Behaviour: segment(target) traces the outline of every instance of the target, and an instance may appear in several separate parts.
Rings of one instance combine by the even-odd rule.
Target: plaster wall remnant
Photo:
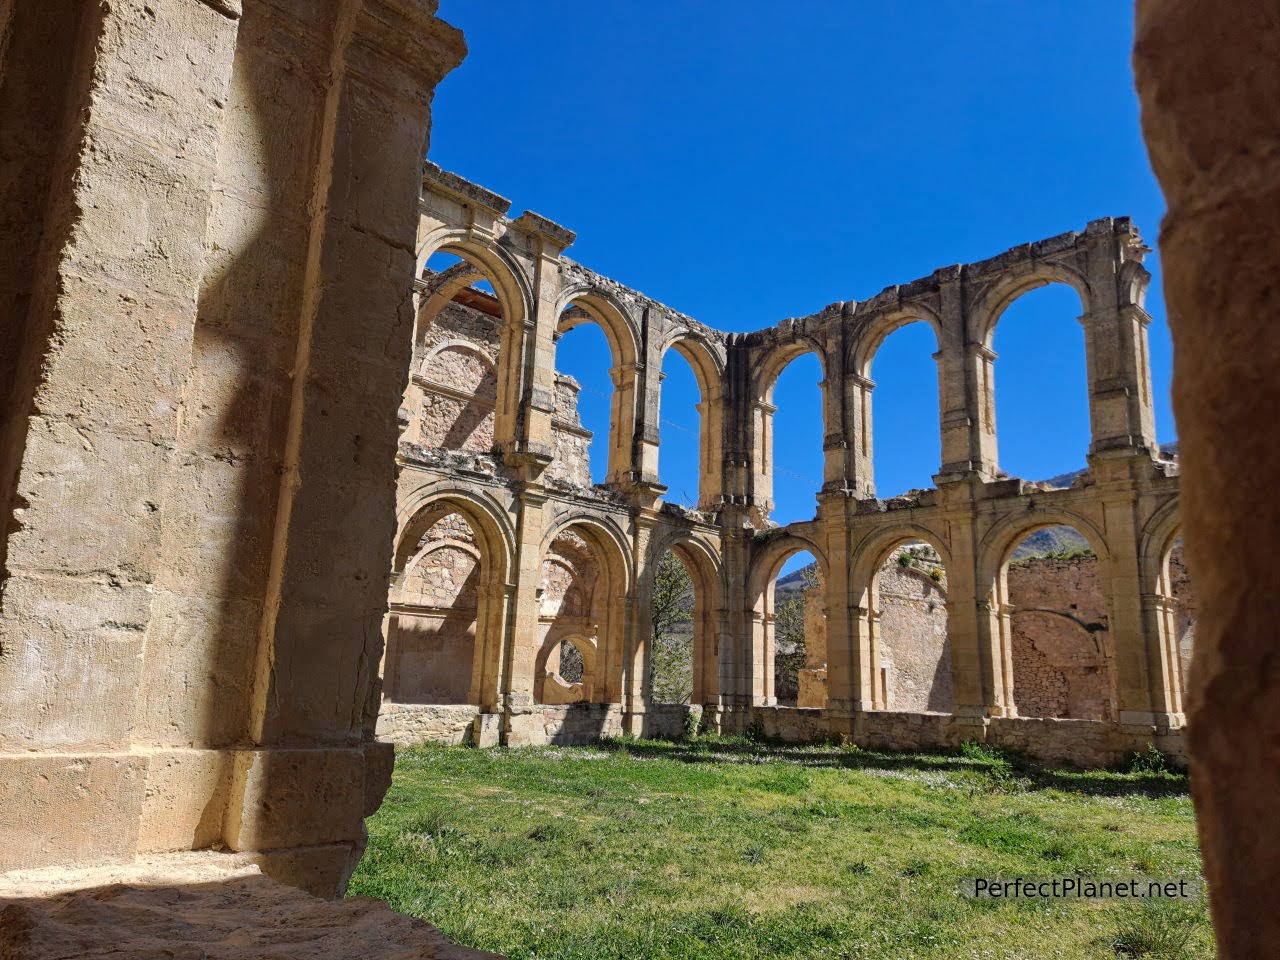
[[[1187,609],[1173,587],[1181,567],[1169,559],[1178,534],[1178,465],[1156,445],[1147,344],[1145,244],[1128,218],[1106,218],[976,263],[942,268],[923,278],[745,335],[714,330],[567,258],[574,233],[532,212],[511,216],[507,199],[427,163],[420,197],[414,369],[433,362],[441,343],[492,362],[494,383],[491,445],[441,442],[453,428],[420,402],[427,384],[410,384],[398,461],[399,535],[392,578],[401,578],[432,510],[464,512],[477,531],[479,595],[472,669],[473,743],[571,742],[609,730],[679,733],[693,710],[704,728],[738,732],[764,721],[791,736],[832,736],[911,748],[982,740],[1084,765],[1112,763],[1151,743],[1182,757],[1182,668]],[[1022,293],[1051,282],[1069,285],[1081,300],[1092,434],[1086,472],[1065,488],[1008,477],[996,458],[994,329],[1006,307]],[[941,459],[933,488],[882,501],[874,493],[869,370],[878,346],[893,329],[917,319],[929,323],[938,341]],[[789,360],[808,351],[821,361],[825,468],[812,519],[780,527],[773,522],[772,389]],[[694,694],[689,705],[658,705],[651,695],[649,593],[657,558],[679,550],[695,579]],[[666,503],[658,474],[662,357],[671,348],[690,360],[701,392],[700,485],[697,510]],[[555,344],[568,329],[590,321],[602,327],[612,353],[613,400],[607,481],[590,485],[573,383],[554,370]],[[801,670],[798,707],[777,706],[774,584],[785,560],[802,549],[817,557],[822,586],[806,605],[815,644],[826,652]],[[1025,602],[1026,572],[1010,562],[1016,544],[1040,528],[1068,525],[1079,530],[1098,553],[1090,564],[1053,568],[1078,584],[1043,586],[1039,601]],[[551,609],[574,567],[557,537],[574,530],[592,561],[590,598],[577,613]],[[466,397],[489,373],[458,362],[432,388]],[[562,639],[582,653],[583,679],[566,684],[555,667]],[[439,703],[407,704],[388,683],[387,715],[435,711]],[[892,563],[903,543],[929,554],[914,572]],[[387,677],[398,673],[394,616],[388,623]],[[461,258],[449,271],[430,272],[424,266],[438,252]],[[1088,593],[1089,612],[1070,611],[1072,588]]]

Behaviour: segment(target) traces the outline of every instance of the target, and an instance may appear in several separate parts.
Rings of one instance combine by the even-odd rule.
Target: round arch
[[[1076,267],[1059,262],[1036,262],[1027,273],[1004,276],[971,306],[969,312],[971,340],[991,349],[996,327],[1002,315],[1015,300],[1029,292],[1055,283],[1067,286],[1075,291],[1080,301],[1083,315],[1089,315],[1091,304],[1091,293],[1087,279]]]
[[[1158,593],[1167,571],[1168,559],[1177,538],[1181,535],[1182,525],[1179,498],[1175,495],[1160,506],[1146,522],[1139,539],[1139,560],[1142,573],[1142,589],[1144,593]]]
[[[938,554],[944,568],[950,568],[951,558],[945,538],[930,528],[917,524],[901,524],[875,532],[861,542],[854,551],[851,569],[855,597],[860,590],[869,586],[877,572],[893,550],[905,543],[919,541],[929,544]]]
[[[1182,535],[1182,521],[1178,497],[1174,496],[1161,506],[1145,524],[1139,542],[1139,557],[1145,616],[1150,630],[1152,620],[1161,651],[1163,693],[1173,713],[1183,711],[1195,645],[1195,603],[1188,606],[1185,595],[1180,595],[1173,565],[1173,553]],[[1194,580],[1191,585],[1194,594]]]
[[[1003,571],[1020,541],[1038,530],[1056,526],[1072,527],[1083,535],[1102,563],[1108,563],[1112,555],[1108,541],[1095,524],[1080,514],[1060,508],[1037,508],[1022,513],[1006,516],[994,525],[980,541],[978,550],[980,583],[992,582]]]
[[[817,357],[825,381],[829,364],[824,345],[816,339],[806,336],[797,335],[792,339],[774,345],[754,362],[752,372],[752,396],[756,401],[767,403],[771,401],[774,388],[781,373],[793,360],[808,353],[814,353]]]
[[[912,323],[923,322],[933,331],[936,347],[940,351],[945,340],[941,319],[932,309],[921,304],[913,304],[908,307],[878,313],[872,316],[855,338],[849,353],[849,371],[865,378],[870,378],[870,370],[876,354],[883,343],[891,334]]]
[[[788,531],[783,535],[772,538],[753,556],[748,577],[747,600],[753,606],[776,579],[783,564],[794,554],[805,551],[813,554],[824,582],[829,575],[829,567],[825,553],[816,543],[806,535]]]
[[[891,555],[902,545],[914,542],[924,542],[936,551],[943,571],[950,569],[951,557],[946,538],[931,528],[910,522],[875,531],[856,547],[851,565],[851,604],[855,612],[858,636],[865,638],[865,652],[870,668],[864,681],[873,709],[903,709],[915,711],[951,713],[954,709],[952,663],[950,651],[949,620],[952,607],[951,597],[938,581],[920,571],[912,571],[921,578],[922,591],[942,593],[944,641],[935,649],[917,642],[913,656],[906,657],[894,616],[885,617],[886,608],[881,600],[881,571]],[[913,616],[933,616],[935,609],[931,600],[922,613],[917,610]],[[905,599],[900,598],[900,603],[888,611],[900,618]],[[901,690],[898,674],[914,677]],[[903,703],[907,690],[915,698],[914,706]],[[904,658],[912,664],[912,669],[904,670]],[[894,667],[891,675],[888,665],[891,661]]]
[[[569,513],[556,518],[543,537],[539,554],[545,557],[556,538],[571,528],[576,528],[574,532],[586,533],[588,542],[614,556],[619,561],[618,570],[622,573],[621,591],[628,594],[632,589],[635,567],[629,539],[612,518],[604,518],[593,515]]]
[[[994,705],[1009,715],[1018,714],[1018,696],[1015,692],[1015,635],[1013,616],[1015,612],[1043,618],[1045,610],[1015,610],[1010,600],[1009,565],[1016,547],[1027,536],[1038,530],[1056,526],[1070,527],[1084,536],[1099,561],[1100,602],[1104,616],[1110,607],[1105,573],[1112,556],[1109,543],[1097,525],[1078,513],[1058,507],[1030,509],[1026,512],[1007,516],[993,526],[979,543],[979,564],[978,595],[988,599],[986,616],[991,618],[991,636],[998,640],[998,657],[994,665],[993,685]],[[1117,703],[1114,672],[1108,667],[1103,685],[1107,692],[1098,708],[1104,717]]]
[[[654,559],[673,552],[683,562],[693,584],[693,686],[690,698],[692,704],[715,703],[720,693],[720,643],[727,589],[723,562],[717,545],[695,531],[671,530],[652,543],[649,554]],[[652,651],[648,649],[652,637],[649,631],[635,653],[634,671],[643,679],[643,696],[646,701],[653,701],[651,669]],[[637,588],[643,606],[647,604],[657,566],[656,561],[648,564]]]
[[[639,361],[641,336],[629,313],[618,300],[608,292],[587,284],[574,284],[561,292],[555,311],[558,333],[564,333],[583,323],[594,322],[602,329],[610,346],[615,367],[624,368]],[[583,316],[576,316],[571,311],[567,317],[565,312],[575,306],[581,309]]]
[[[470,670],[463,691],[461,673],[451,686],[449,702],[467,702],[491,711],[498,702],[499,677],[508,619],[506,586],[514,553],[514,538],[508,515],[495,503],[473,493],[437,483],[423,485],[404,498],[397,519],[397,533],[392,560],[392,582],[387,619],[383,671],[387,698],[402,698],[403,661],[413,643],[422,637],[422,613],[400,605],[404,580],[422,557],[444,546],[456,546],[475,559],[479,573],[473,622],[473,641],[467,641],[469,652],[461,663],[450,662],[449,670]],[[454,513],[464,518],[475,541],[475,546],[447,539],[418,548],[424,534],[438,521]]]
[[[578,283],[563,290],[556,305],[557,337],[585,323],[595,323],[604,333],[612,358],[610,373],[613,385],[608,428],[608,457],[606,481],[616,483],[639,471],[635,442],[640,393],[637,382],[641,353],[641,336],[628,311],[610,293],[588,284]]]
[[[461,514],[471,527],[483,552],[495,571],[495,576],[506,582],[515,554],[515,532],[508,512],[498,503],[484,494],[457,487],[445,480],[425,484],[411,491],[402,500],[397,512],[397,529],[392,566],[392,574],[402,572],[411,557],[411,552],[416,543],[413,533],[420,537],[431,525],[422,526],[432,514],[436,519],[452,511]]]
[[[743,653],[747,659],[735,670],[745,687],[738,693],[753,704],[772,705],[776,703],[776,641],[774,630],[776,581],[784,563],[796,553],[807,551],[813,556],[825,584],[830,571],[826,555],[816,542],[804,534],[787,531],[781,535],[771,538],[754,552],[748,571],[746,599],[750,633],[750,646]]]
[[[506,448],[515,440],[518,408],[523,391],[523,373],[520,362],[526,320],[533,316],[534,302],[531,283],[518,263],[500,245],[480,243],[465,231],[441,225],[423,236],[417,247],[417,276],[421,276],[430,257],[437,253],[448,253],[460,257],[463,262],[443,272],[419,297],[413,332],[414,349],[425,339],[427,329],[450,302],[479,278],[487,279],[493,287],[502,312],[498,349],[496,403],[494,413],[494,446]]]
[[[540,562],[546,564],[556,539],[569,532],[583,539],[594,556],[598,572],[592,595],[592,616],[596,624],[597,636],[593,698],[595,702],[618,703],[622,701],[628,625],[628,609],[634,587],[634,563],[628,538],[612,519],[580,514],[569,514],[556,519],[543,538],[540,549]]]
[[[679,330],[665,342],[659,353],[658,369],[662,370],[662,362],[669,350],[673,350],[687,361],[693,372],[700,393],[698,451],[698,505],[704,509],[714,508],[723,492],[723,447],[725,410],[723,358],[701,337],[686,330]],[[652,417],[659,420],[659,412],[654,410]],[[659,400],[660,408],[664,398],[660,391]]]

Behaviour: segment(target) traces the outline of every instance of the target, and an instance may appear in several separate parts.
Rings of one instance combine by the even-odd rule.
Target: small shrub
[[[903,551],[897,555],[897,561],[898,565],[905,568],[915,566],[916,560],[910,553]]]
[[[943,571],[937,567],[932,567],[929,571],[929,576],[932,581],[939,582],[943,579]]]
[[[1133,752],[1128,759],[1127,768],[1129,773],[1136,774],[1161,774],[1171,772],[1173,765],[1167,755],[1153,744],[1149,742],[1146,750]]]
[[[701,721],[701,713],[690,708],[686,713],[683,720],[683,739],[687,740],[691,740],[697,736],[699,732]]]

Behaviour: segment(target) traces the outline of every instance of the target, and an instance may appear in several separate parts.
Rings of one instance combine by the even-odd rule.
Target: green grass
[[[974,900],[959,893],[962,879],[975,877],[1199,878],[1201,867],[1185,777],[1160,771],[1074,773],[1033,769],[992,751],[972,747],[957,754],[893,754],[838,747],[783,747],[735,739],[699,738],[690,742],[614,741],[587,748],[495,750],[423,748],[401,754],[385,804],[369,823],[370,841],[349,892],[386,899],[394,908],[426,919],[457,941],[523,960],[780,957],[843,960],[999,960],[1069,958],[1188,960],[1212,957],[1211,933],[1203,900],[1176,902]]]

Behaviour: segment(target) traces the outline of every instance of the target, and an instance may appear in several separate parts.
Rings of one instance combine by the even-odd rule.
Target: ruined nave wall
[[[414,376],[405,401],[411,419],[404,437],[429,449],[487,453],[494,447],[494,423],[498,383],[497,374],[503,322],[497,300],[473,289],[465,292],[472,306],[455,300],[444,306],[420,334],[413,360]],[[581,387],[573,377],[556,373],[552,425],[554,458],[544,474],[550,483],[582,488],[590,488],[589,450],[593,434],[582,427],[577,405]]]

